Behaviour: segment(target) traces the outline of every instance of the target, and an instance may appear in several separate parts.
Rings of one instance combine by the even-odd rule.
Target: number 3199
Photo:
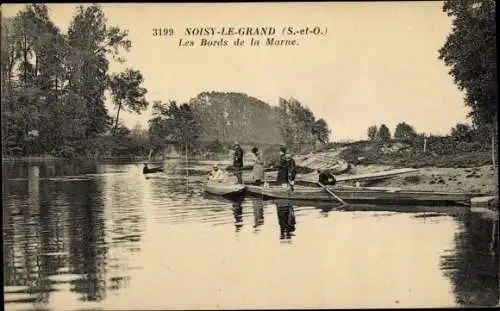
[[[152,31],[153,36],[171,36],[174,34],[174,30],[171,28],[153,28]]]

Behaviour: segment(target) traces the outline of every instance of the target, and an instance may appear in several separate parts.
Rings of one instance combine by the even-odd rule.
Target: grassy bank
[[[408,167],[420,169],[417,175],[397,177],[382,181],[372,185],[387,187],[396,187],[413,190],[425,190],[455,192],[465,192],[487,194],[498,194],[498,172],[492,165],[491,150],[463,150],[466,148],[447,148],[426,150],[426,152],[409,144],[398,142],[392,142],[381,144],[366,142],[358,142],[350,144],[336,145],[322,151],[296,156],[297,164],[306,169],[302,170],[308,178],[315,178],[314,173],[306,174],[311,171],[321,168],[328,168],[332,166],[339,160],[345,160],[354,165],[351,174],[358,174],[371,173],[391,169]],[[499,163],[496,157],[495,162]]]

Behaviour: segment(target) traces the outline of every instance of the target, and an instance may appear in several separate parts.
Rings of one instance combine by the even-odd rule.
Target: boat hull
[[[327,188],[343,200],[349,203],[388,204],[433,205],[470,205],[470,200],[473,196],[472,194],[456,193],[434,192],[413,191],[393,189],[389,188],[385,190],[381,188],[376,189],[349,187],[334,187],[332,186]],[[294,191],[273,186],[265,188],[259,186],[247,185],[246,190],[248,194],[263,197],[261,198],[270,199],[301,200],[316,201],[337,201],[333,197],[322,188],[306,187],[295,186]]]
[[[246,189],[245,185],[238,184],[222,183],[207,183],[205,186],[205,192],[216,195],[225,196],[233,196],[240,195],[244,194]]]

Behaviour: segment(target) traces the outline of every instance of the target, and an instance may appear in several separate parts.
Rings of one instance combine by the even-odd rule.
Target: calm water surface
[[[3,164],[3,185],[4,297],[6,310],[163,309],[228,308],[316,308],[467,306],[493,306],[499,302],[498,222],[467,213],[461,208],[408,208],[355,206],[350,210],[339,210],[333,205],[293,204],[296,220],[295,233],[283,235],[280,230],[279,211],[283,203],[262,201],[256,198],[232,201],[203,194],[202,179],[210,167],[208,163],[195,163],[186,168],[181,162],[165,162],[166,173],[146,178],[139,164],[94,164],[59,162]]]

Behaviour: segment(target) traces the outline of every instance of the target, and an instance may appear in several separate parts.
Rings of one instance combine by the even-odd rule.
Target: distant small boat
[[[212,194],[224,196],[231,196],[243,194],[245,192],[246,186],[241,184],[236,184],[224,182],[208,182],[205,186],[205,192]]]
[[[149,174],[153,173],[164,172],[164,171],[163,167],[148,168],[146,165],[143,169],[143,174]]]

